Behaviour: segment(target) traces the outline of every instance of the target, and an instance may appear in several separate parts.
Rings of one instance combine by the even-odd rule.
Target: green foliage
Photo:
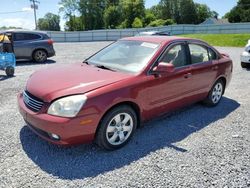
[[[80,13],[83,19],[84,27],[85,25],[85,30],[89,30],[100,29],[104,28],[104,23],[103,18],[105,6],[105,2],[102,0],[80,0],[78,4],[79,5],[78,10]]]
[[[157,19],[157,20],[151,22],[148,26],[151,27],[155,27],[169,25],[175,24],[174,20],[170,19],[165,20],[161,19]]]
[[[197,20],[196,23],[198,24],[204,22],[207,18],[214,17],[218,17],[218,13],[214,11],[211,11],[209,7],[207,5],[203,4],[195,3],[197,16]]]
[[[151,10],[156,14],[158,19],[170,19],[174,20],[175,23],[180,24],[198,24],[204,21],[209,17],[213,17],[217,14],[218,15],[215,11],[211,11],[206,5],[197,3],[195,4],[193,0],[161,0],[159,4],[155,7],[152,7]]]
[[[54,31],[60,31],[60,16],[50,13],[48,13],[43,17],[45,18],[40,18],[38,21],[38,26],[39,30]]]
[[[15,29],[24,29],[20,27],[10,26],[6,27],[8,26],[1,26],[0,29],[1,30]]]
[[[194,0],[180,0],[180,19],[179,23],[184,24],[193,24],[197,23],[197,14],[195,5],[193,1]]]
[[[210,17],[218,16],[218,13],[210,10],[209,7],[203,4],[195,4],[193,0],[160,0],[159,4],[145,10],[145,0],[61,0],[59,4],[60,6],[60,12],[63,12],[65,20],[67,20],[65,29],[69,31],[101,29],[105,28],[109,29],[120,28],[127,28],[149,26],[155,26],[170,25],[175,23],[180,24],[198,24]],[[47,23],[41,20],[42,24],[45,28]]]
[[[156,17],[150,9],[147,9],[145,12],[145,16],[143,20],[144,24],[144,26],[146,26],[150,24],[152,22],[156,20]]]
[[[214,46],[225,46],[240,47],[244,47],[249,39],[250,38],[250,34],[193,34],[189,35],[182,35],[182,36],[190,38],[200,39],[205,41],[210,44]]]
[[[133,28],[142,28],[143,26],[143,24],[140,18],[136,17],[133,22],[132,25]]]
[[[162,17],[162,7],[159,3],[158,5],[153,6],[149,9],[148,9],[156,18],[157,19],[161,19]]]
[[[62,12],[64,14],[64,18],[67,20],[65,26],[65,30],[70,31],[75,31],[82,30],[84,29],[84,25],[81,19],[81,18],[76,16],[78,12],[78,0],[61,0],[59,3],[60,9],[59,7],[59,12]]]
[[[114,29],[119,25],[121,18],[120,12],[119,11],[118,6],[110,5],[112,6],[108,6],[104,11],[104,18],[105,28]]]
[[[121,8],[122,14],[122,19],[125,20],[125,28],[131,28],[134,21],[136,17],[142,19],[144,17],[145,13],[144,0],[120,0],[120,4],[119,4]]]
[[[68,21],[65,24],[65,30],[68,31],[80,31],[84,30],[84,25],[82,19],[83,21],[82,17],[72,16],[70,16]]]
[[[225,15],[225,17],[229,19],[229,22],[235,23],[236,22],[250,22],[250,0],[239,0],[237,4],[230,12]]]

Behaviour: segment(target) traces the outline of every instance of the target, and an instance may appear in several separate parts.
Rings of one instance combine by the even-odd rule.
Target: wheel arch
[[[141,127],[140,126],[141,120],[141,111],[139,105],[134,102],[130,101],[122,101],[124,102],[120,102],[116,104],[115,104],[106,110],[104,114],[102,116],[96,129],[95,133],[95,137],[96,139],[96,135],[100,127],[100,125],[103,119],[107,113],[108,113],[115,108],[119,106],[126,105],[130,107],[135,111],[137,118],[137,128]]]
[[[222,81],[224,85],[223,94],[224,94],[227,84],[227,80],[225,76],[221,76],[219,77],[218,77],[214,83],[215,84],[218,80],[222,80]]]

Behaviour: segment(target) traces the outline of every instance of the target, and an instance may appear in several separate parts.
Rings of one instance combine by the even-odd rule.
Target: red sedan
[[[103,49],[86,60],[82,63],[52,67],[35,72],[29,79],[25,90],[18,95],[19,110],[27,124],[33,131],[41,137],[55,144],[68,145],[90,142],[95,140],[98,145],[108,150],[117,149],[125,145],[131,138],[136,129],[143,122],[152,118],[181,107],[200,101],[210,106],[216,106],[220,101],[226,87],[229,83],[232,75],[232,61],[226,54],[221,54],[214,48],[202,41],[178,37],[160,36],[149,36],[145,37],[134,37],[122,39]]]

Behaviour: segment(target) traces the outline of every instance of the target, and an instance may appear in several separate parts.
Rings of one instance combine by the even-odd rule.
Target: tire
[[[126,105],[122,105],[115,108],[108,112],[104,117],[100,123],[99,128],[97,131],[96,138],[96,142],[100,147],[105,149],[108,150],[115,150],[120,148],[127,144],[132,137],[134,133],[137,126],[137,116],[135,112],[131,107]]]
[[[220,78],[213,86],[210,91],[207,97],[204,101],[204,104],[210,107],[212,107],[218,105],[221,100],[222,97],[225,89],[225,85],[223,81]]]
[[[42,63],[46,61],[47,59],[47,52],[44,50],[36,50],[33,54],[33,60],[39,63]]]
[[[241,67],[243,68],[247,68],[247,63],[241,62]]]
[[[13,67],[9,66],[8,66],[5,71],[7,76],[12,77],[14,75],[15,69]]]

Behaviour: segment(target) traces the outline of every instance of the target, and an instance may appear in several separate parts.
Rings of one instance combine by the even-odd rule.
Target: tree
[[[119,6],[121,7],[122,15],[122,19],[124,20],[122,24],[124,26],[127,28],[131,28],[134,21],[136,17],[142,20],[145,14],[145,11],[144,0],[120,0],[120,2]]]
[[[45,18],[40,18],[38,21],[38,27],[40,30],[53,31],[60,31],[60,16],[50,13],[48,13],[43,17]]]
[[[77,17],[78,16],[71,16],[67,22],[66,20],[65,26],[65,30],[68,31],[80,31],[84,30],[84,25],[83,20],[81,16]]]
[[[180,0],[180,22],[178,23],[187,24],[195,24],[197,21],[197,14],[195,5],[193,1],[194,0]]]
[[[159,4],[159,6],[161,10],[160,20],[161,19],[171,19],[175,20],[176,23],[180,23],[180,9],[181,3],[180,5],[180,0],[161,0]]]
[[[60,9],[59,7],[59,12],[60,12],[64,13],[64,17],[67,21],[66,22],[66,27],[65,29],[69,31],[82,30],[83,30],[84,25],[80,17],[77,17],[79,5],[78,6],[79,0],[61,0],[59,3]]]
[[[119,10],[118,7],[119,6],[112,5],[110,6],[108,6],[104,11],[104,20],[105,28],[109,28],[112,29],[116,28],[119,24],[121,19],[121,15]]]
[[[232,10],[224,16],[229,19],[229,22],[234,22],[232,23],[239,22],[250,22],[250,0],[239,0],[236,6],[232,8]]]
[[[146,26],[150,24],[152,22],[156,20],[156,17],[153,12],[149,9],[145,10],[145,16],[143,20],[144,26]]]
[[[197,19],[196,23],[198,24],[203,22],[208,18],[212,17],[216,18],[218,17],[218,13],[214,11],[211,11],[209,7],[205,4],[203,4],[195,3],[196,11],[197,15]]]
[[[148,10],[149,12],[153,14],[156,18],[157,19],[163,18],[162,17],[162,7],[159,3],[158,5],[153,6],[149,9]]]
[[[101,0],[79,0],[78,6],[79,4],[78,10],[80,13],[83,19],[84,27],[85,25],[85,30],[101,29],[104,28],[104,23],[103,18],[105,6],[105,1]]]
[[[165,20],[161,19],[157,19],[157,20],[151,22],[148,26],[151,27],[155,27],[169,25],[175,24],[174,20],[170,19]]]
[[[140,18],[136,17],[134,20],[133,24],[132,22],[132,27],[135,28],[142,28],[143,26],[143,24]]]

